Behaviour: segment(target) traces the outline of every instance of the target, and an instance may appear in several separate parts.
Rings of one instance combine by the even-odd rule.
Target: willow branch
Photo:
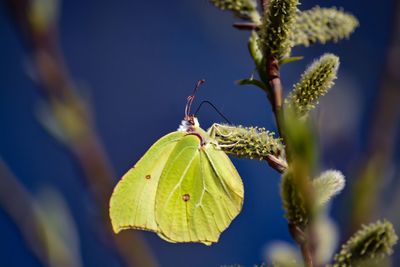
[[[284,130],[284,120],[282,107],[283,103],[283,89],[282,82],[280,76],[280,72],[279,63],[278,59],[271,55],[266,57],[266,66],[269,88],[269,96],[268,98],[271,104],[280,137],[282,138],[285,145],[286,158],[288,159],[290,165],[290,153]],[[312,234],[313,230],[311,226],[308,227],[308,230],[304,231],[295,225],[289,222],[289,231],[299,247],[306,267],[313,267],[313,251],[312,247],[313,241]],[[274,169],[281,173],[282,173],[281,169],[277,168],[270,162],[268,162]]]
[[[271,55],[266,58],[266,65],[268,81],[270,90],[270,95],[269,100],[271,104],[280,137],[285,140],[283,125],[283,115],[282,111],[283,97],[283,88],[280,76],[279,62],[278,59]]]
[[[293,238],[299,246],[303,259],[304,262],[306,267],[311,267],[313,266],[313,262],[312,251],[310,247],[310,244],[307,239],[306,233],[294,224],[289,222],[288,226],[289,232]]]
[[[240,30],[250,30],[250,31],[254,30],[258,30],[259,28],[259,27],[256,23],[252,22],[237,22],[233,24],[233,27]]]

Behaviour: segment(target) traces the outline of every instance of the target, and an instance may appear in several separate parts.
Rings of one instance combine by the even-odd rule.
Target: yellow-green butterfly
[[[240,212],[242,207],[244,194],[242,181],[234,166],[226,154],[219,148],[218,144],[212,137],[212,131],[206,132],[200,127],[196,118],[189,113],[195,94],[199,87],[205,81],[201,80],[197,84],[192,95],[188,97],[188,102],[185,109],[185,117],[178,130],[160,138],[130,170],[125,174],[115,188],[110,200],[110,215],[113,228],[116,233],[125,229],[138,229],[156,232],[160,237],[170,242],[198,242],[210,245],[218,241],[220,235]]]

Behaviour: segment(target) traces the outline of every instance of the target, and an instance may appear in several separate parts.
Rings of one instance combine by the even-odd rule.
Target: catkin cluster
[[[398,238],[391,223],[385,220],[368,225],[364,225],[362,229],[355,233],[346,244],[344,244],[340,252],[335,257],[335,262],[332,267],[362,266],[367,262],[373,260],[379,260],[392,253],[392,249]]]
[[[273,56],[280,60],[288,56],[289,56],[291,49],[293,45],[292,40],[292,31],[298,9],[297,10],[298,0],[271,0],[265,13],[262,19],[262,23],[260,27],[259,36],[260,34],[259,43],[260,49],[266,57]]]
[[[280,139],[274,137],[274,133],[265,130],[264,128],[252,127],[234,126],[222,124],[213,124],[208,131],[212,137],[216,140],[221,148],[225,153],[233,155],[237,157],[243,157],[253,159],[265,160],[269,155],[282,156],[283,150],[283,146]]]
[[[241,18],[245,19],[249,19],[250,18],[252,13],[256,11],[256,2],[252,0],[210,0],[210,2],[218,8],[222,10],[227,10],[232,11],[235,16]]]
[[[352,15],[336,8],[321,8],[317,6],[312,9],[296,13],[296,21],[293,26],[293,30],[292,41],[294,45],[303,45],[308,46],[316,42],[325,43],[329,41],[333,41],[336,42],[342,39],[349,37],[350,35],[359,24],[358,20]]]
[[[286,104],[293,108],[297,115],[302,116],[307,115],[309,111],[315,108],[315,106],[318,102],[319,97],[324,96],[333,85],[333,81],[337,78],[337,72],[339,65],[339,58],[332,54],[325,54],[318,60],[313,63],[305,72],[302,76],[300,81],[294,87],[294,88],[285,101]]]
[[[281,182],[281,196],[285,212],[285,216],[289,222],[303,228],[308,222],[310,216],[307,207],[303,193],[301,190],[302,186],[298,182],[305,182],[298,179],[296,179],[291,172],[287,172],[283,174]]]

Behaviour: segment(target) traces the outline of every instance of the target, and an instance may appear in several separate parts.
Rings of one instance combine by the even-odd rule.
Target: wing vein
[[[206,150],[205,153],[207,157],[208,158],[212,168],[216,174],[216,176],[220,182],[225,192],[228,196],[230,200],[234,201],[234,199],[233,197],[227,188],[225,183],[223,179],[219,173],[214,165],[213,159],[210,156],[207,152]]]

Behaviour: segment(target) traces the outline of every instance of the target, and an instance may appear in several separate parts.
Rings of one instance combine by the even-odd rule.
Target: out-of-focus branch
[[[0,162],[0,206],[4,209],[20,230],[23,237],[33,252],[44,265],[47,266],[47,257],[46,255],[47,245],[40,234],[38,230],[37,220],[35,218],[35,214],[32,205],[32,200],[28,193],[10,172],[3,162]]]
[[[353,232],[363,223],[371,221],[378,211],[378,205],[382,188],[382,178],[387,168],[391,164],[394,150],[398,141],[397,134],[400,121],[400,106],[398,102],[400,98],[400,12],[400,1],[394,1],[392,10],[393,18],[393,24],[391,38],[386,55],[386,60],[381,79],[380,90],[377,99],[373,120],[371,124],[369,140],[367,146],[367,151],[366,158],[359,168],[359,174],[354,185],[355,189],[352,193],[353,201],[353,205],[350,210],[351,214],[350,219],[350,231]]]
[[[52,226],[43,213],[42,207],[36,203],[35,199],[31,196],[23,186],[0,159],[0,207],[4,209],[11,219],[17,226],[26,242],[28,246],[43,265],[50,267],[77,267],[82,266],[81,260],[74,250],[77,247],[70,247],[78,244],[68,244]],[[61,229],[67,232],[68,229]],[[71,236],[71,233],[66,234]]]
[[[137,232],[130,231],[115,235],[112,230],[108,212],[109,207],[108,203],[113,189],[114,181],[114,175],[101,142],[97,134],[89,112],[83,101],[76,92],[64,61],[58,38],[58,30],[56,21],[48,21],[44,23],[38,23],[33,10],[36,0],[8,0],[8,4],[15,20],[23,35],[25,43],[31,52],[31,56],[41,90],[49,108],[49,116],[52,117],[63,137],[63,142],[72,153],[85,176],[101,213],[102,223],[107,234],[107,240],[112,240],[116,250],[127,266],[158,266],[145,242]]]

